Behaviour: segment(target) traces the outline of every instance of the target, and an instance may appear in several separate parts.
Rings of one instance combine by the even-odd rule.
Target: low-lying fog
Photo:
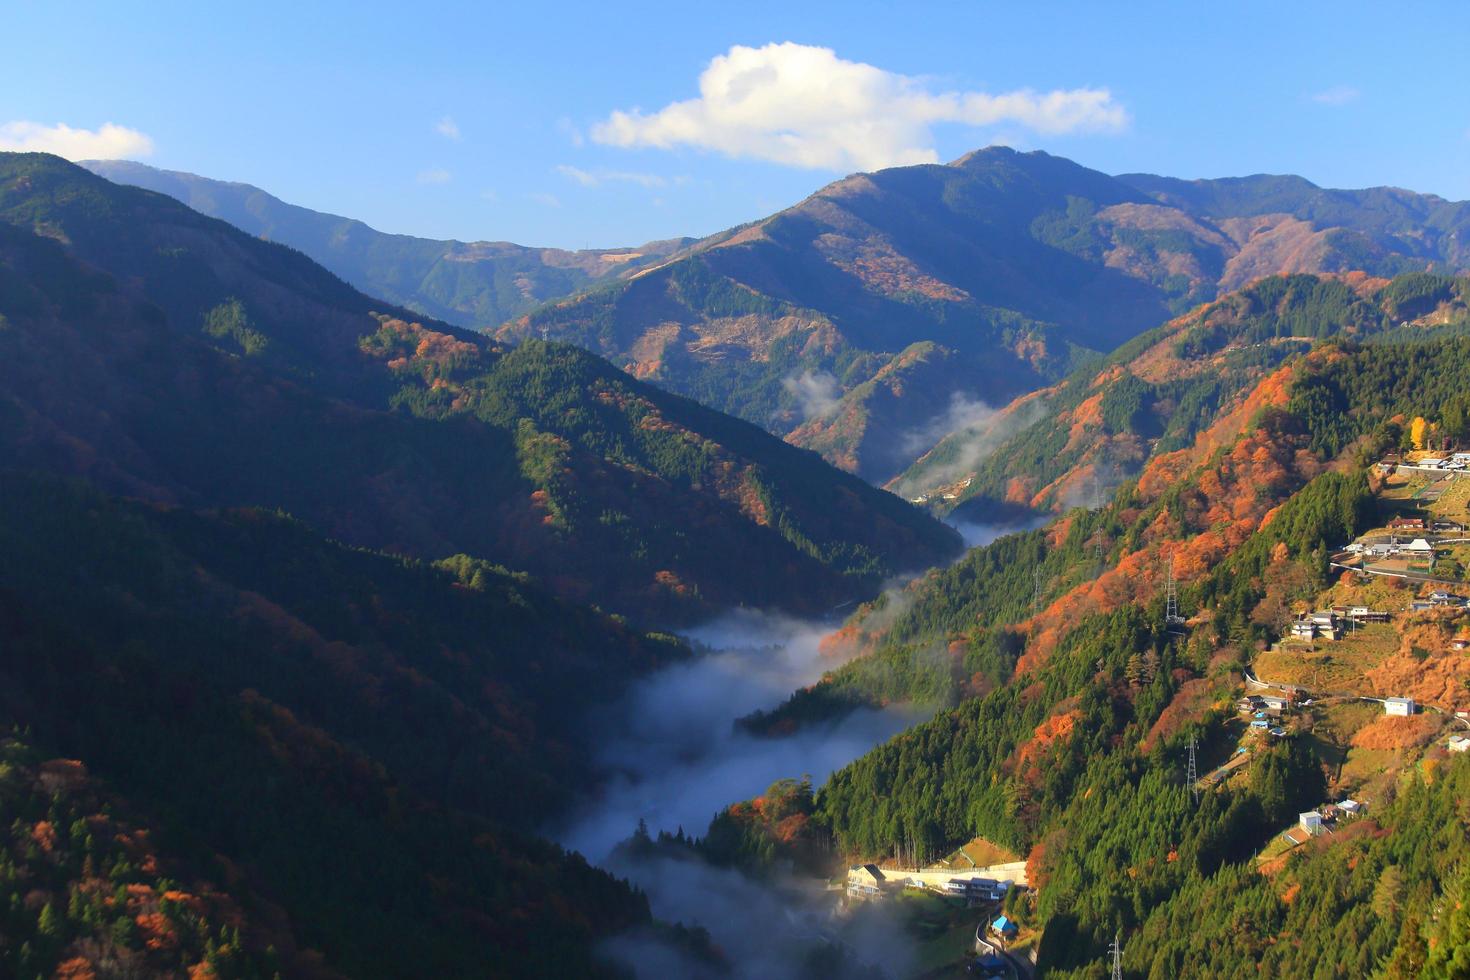
[[[665,669],[639,682],[615,705],[591,719],[597,736],[588,769],[599,790],[551,836],[644,890],[657,919],[706,928],[739,977],[790,978],[811,976],[813,950],[840,948],[849,962],[875,966],[879,975],[902,976],[912,961],[911,942],[886,910],[872,907],[839,922],[831,917],[836,898],[820,882],[782,874],[759,882],[739,871],[711,866],[692,854],[663,853],[634,860],[614,850],[643,820],[654,837],[662,830],[703,837],[713,816],[731,803],[760,795],[774,780],[807,776],[820,788],[830,773],[923,718],[923,712],[903,707],[857,710],[835,723],[806,727],[787,737],[757,737],[736,728],[735,721],[757,709],[771,709],[839,663],[820,654],[819,643],[837,624],[817,624],[755,612],[737,611],[686,634],[699,651],[692,660]],[[703,976],[707,969],[663,941],[625,935],[608,944],[606,952],[646,978]],[[961,529],[969,546],[986,543],[1011,529],[971,524]]]
[[[683,830],[702,837],[712,817],[730,803],[758,796],[776,779],[809,775],[818,787],[830,773],[918,720],[908,709],[860,710],[833,724],[806,728],[791,736],[766,739],[735,730],[735,720],[757,709],[775,707],[796,689],[811,684],[838,662],[820,656],[818,642],[832,628],[753,612],[735,612],[686,635],[706,651],[690,661],[665,669],[637,684],[621,703],[594,722],[601,735],[592,768],[609,775],[601,792],[557,837],[598,863],[644,819],[650,832]]]

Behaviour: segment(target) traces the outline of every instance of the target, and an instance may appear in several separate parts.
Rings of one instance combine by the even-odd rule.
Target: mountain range
[[[776,217],[658,255],[473,331],[358,288],[295,247],[43,154],[0,154],[0,854],[0,973],[29,977],[625,976],[616,943],[645,974],[738,975],[742,949],[670,920],[686,915],[540,835],[628,774],[605,763],[603,719],[655,677],[646,714],[714,712],[723,692],[682,689],[677,678],[707,652],[667,632],[743,606],[845,621],[822,641],[832,669],[716,738],[769,746],[790,765],[808,761],[791,735],[830,737],[863,711],[903,703],[933,714],[814,783],[797,773],[715,814],[705,834],[630,826],[616,868],[669,860],[683,883],[708,872],[722,918],[782,876],[936,863],[973,874],[978,852],[1025,874],[998,904],[1043,978],[1097,977],[1111,941],[1127,976],[1463,977],[1470,968],[1470,754],[1456,750],[1470,703],[1469,611],[1449,590],[1470,561],[1452,538],[1427,572],[1353,575],[1338,550],[1407,516],[1470,520],[1460,481],[1393,468],[1414,450],[1470,441],[1470,279],[1462,275],[1465,206],[1396,190],[1324,191],[1294,177],[1192,182],[1096,173],[1056,157],[992,148],[954,162],[848,177]],[[852,923],[898,923],[883,944],[914,944],[923,976],[971,961],[978,913],[965,902],[903,893]],[[813,918],[792,917],[808,949],[793,976],[864,975]],[[730,761],[655,723],[676,775]],[[949,520],[1025,520],[1025,528],[965,553]],[[1339,635],[1300,641],[1292,625],[1353,617],[1366,620]],[[1266,683],[1283,692],[1271,721],[1244,697]],[[205,205],[212,185],[170,177]],[[1334,832],[1295,837],[1313,812]]]
[[[507,350],[488,339],[368,299],[294,250],[260,241],[161,195],[111,183],[52,157],[13,155],[0,160],[0,246],[5,257],[9,354],[3,366],[7,449],[18,463],[39,460],[113,491],[195,506],[279,506],[348,543],[432,558],[463,551],[541,576],[564,595],[672,623],[745,601],[814,613],[860,595],[891,574],[925,565],[956,548],[954,532],[892,497],[751,426],[634,380],[584,351],[538,342]],[[64,379],[51,376],[56,362],[70,365]]]
[[[413,310],[418,314],[462,326],[493,325],[602,280],[630,275],[692,243],[689,239],[654,242],[633,248],[574,251],[523,246],[506,242],[434,240],[380,232],[360,221],[289,204],[254,186],[159,169],[130,161],[95,160],[81,165],[117,183],[138,186],[174,197],[196,211],[227,221],[250,235],[295,247],[362,291]]]
[[[599,282],[590,277],[537,293],[544,305],[511,313],[494,331],[500,339],[552,338],[593,350],[633,374],[818,450],[832,463],[880,484],[897,475],[977,406],[999,407],[1167,319],[1265,276],[1282,273],[1452,271],[1470,267],[1470,205],[1392,188],[1329,191],[1292,175],[1187,181],[1144,174],[1111,176],[1047,154],[990,146],[947,164],[903,167],[844,178],[779,214],[706,238],[641,249],[638,264]],[[243,215],[241,202],[269,197],[251,189],[123,164],[93,164],[102,174],[162,190],[257,234],[268,234],[305,251],[375,295],[423,303],[370,268],[341,266],[339,239]],[[496,302],[484,285],[464,288],[457,311]],[[342,220],[316,216],[313,227],[330,228]]]

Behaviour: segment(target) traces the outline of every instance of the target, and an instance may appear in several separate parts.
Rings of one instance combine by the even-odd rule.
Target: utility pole
[[[1187,779],[1194,803],[1197,805],[1199,801],[1198,780],[1196,757],[1196,741],[1192,735],[1188,748]]]
[[[1111,976],[1112,980],[1122,980],[1123,975],[1121,967],[1121,945],[1119,939],[1119,934],[1115,932],[1115,937],[1109,948],[1111,959]]]

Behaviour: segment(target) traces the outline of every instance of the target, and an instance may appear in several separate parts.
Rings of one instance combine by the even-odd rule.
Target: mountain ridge
[[[462,551],[542,576],[563,594],[641,616],[688,621],[729,605],[773,603],[815,613],[875,587],[886,576],[933,561],[958,547],[954,534],[932,518],[752,426],[638,382],[585,352],[537,341],[509,351],[479,334],[409,316],[364,296],[294,250],[250,238],[163,195],[115,185],[53,157],[0,157],[0,270],[10,323],[3,374],[14,458],[101,480],[106,489],[196,505],[278,506],[353,544],[436,558]],[[73,364],[58,385],[46,365]]]
[[[574,251],[497,241],[438,240],[380,231],[362,221],[288,203],[249,183],[217,180],[182,171],[162,170],[132,161],[88,160],[79,165],[116,183],[131,184],[166,194],[201,212],[227,221],[252,235],[282,242],[302,251],[361,290],[430,317],[465,327],[495,325],[541,302],[608,278],[626,275],[690,244],[692,239],[669,239],[634,247]]]
[[[1363,271],[1379,276],[1432,268],[1470,269],[1470,204],[1392,188],[1333,191],[1291,174],[1188,180],[1144,174],[1110,176],[1061,157],[992,145],[951,161],[843,176],[780,212],[701,239],[667,241],[615,274],[560,280],[507,316],[495,332],[504,341],[535,337],[566,340],[595,351],[631,373],[820,450],[842,467],[882,483],[895,470],[893,437],[943,423],[942,408],[916,423],[914,405],[863,406],[840,438],[822,431],[797,382],[805,376],[830,377],[835,399],[862,388],[914,343],[935,343],[972,366],[944,378],[933,404],[982,403],[994,408],[1066,375],[1077,363],[1198,304],[1272,274]],[[487,284],[466,284],[459,309],[494,291]],[[96,166],[124,180],[132,165]],[[455,307],[419,305],[453,321]],[[402,285],[378,292],[405,303]]]

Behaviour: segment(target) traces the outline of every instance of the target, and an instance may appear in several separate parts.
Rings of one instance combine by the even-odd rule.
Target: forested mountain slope
[[[1027,855],[1031,896],[1006,905],[1040,943],[1039,974],[1048,977],[1099,977],[1108,943],[1122,934],[1125,976],[1216,976],[1268,966],[1280,976],[1462,976],[1465,968],[1465,866],[1470,860],[1470,811],[1463,800],[1470,763],[1446,750],[1445,738],[1464,729],[1452,712],[1470,708],[1470,686],[1441,684],[1411,718],[1385,718],[1380,703],[1325,693],[1282,717],[1277,733],[1253,735],[1236,713],[1244,675],[1295,612],[1371,593],[1395,622],[1380,626],[1376,660],[1403,675],[1432,669],[1449,678],[1470,676],[1465,655],[1447,642],[1467,624],[1463,609],[1404,613],[1405,598],[1431,585],[1360,583],[1327,565],[1334,548],[1385,521],[1374,460],[1409,440],[1408,420],[1420,415],[1463,440],[1470,342],[1451,331],[1400,329],[1369,342],[1336,338],[1271,371],[1245,399],[1244,423],[1222,416],[1188,452],[1157,456],[1100,507],[1072,509],[1043,529],[1004,538],[860,611],[837,640],[855,645],[862,655],[774,712],[747,720],[757,730],[778,731],[869,703],[914,698],[954,705],[839,771],[817,793],[813,819],[851,859],[878,860],[900,852],[930,861],[977,835]],[[1280,838],[1302,812],[1350,796],[1370,800],[1368,815],[1289,851]],[[1355,662],[1368,647],[1325,643],[1294,647],[1305,663]],[[1184,778],[1193,741],[1203,776],[1244,752],[1244,767],[1193,786]],[[1179,622],[1165,621],[1165,582],[1171,570],[1179,585]]]
[[[116,183],[137,186],[171,196],[203,214],[224,220],[251,235],[295,247],[358,289],[430,317],[463,326],[494,326],[541,304],[610,278],[623,277],[658,262],[691,242],[685,239],[649,243],[635,248],[570,251],[497,242],[443,241],[379,232],[360,221],[289,204],[254,186],[160,169],[129,161],[86,161],[82,166]]]
[[[112,501],[79,485],[0,471],[0,625],[0,717],[36,747],[73,762],[23,761],[24,772],[0,764],[5,861],[29,853],[22,832],[38,840],[52,863],[28,859],[22,879],[0,878],[0,888],[26,888],[26,907],[8,903],[0,929],[31,941],[0,944],[6,975],[49,975],[67,959],[134,962],[166,976],[209,957],[222,977],[329,974],[413,977],[425,975],[561,976],[597,971],[590,941],[649,918],[645,901],[625,885],[525,833],[567,799],[583,774],[586,711],[641,671],[685,654],[673,640],[639,634],[605,616],[561,603],[524,578],[464,557],[428,564],[345,548],[282,516],[254,509],[206,513]],[[96,793],[123,796],[149,830],[129,842],[98,817],[68,773],[94,776]],[[29,786],[37,779],[56,793],[49,804]]]
[[[254,239],[159,195],[109,183],[52,157],[11,155],[0,161],[0,347],[1,437],[14,464],[85,476],[109,491],[192,505],[277,506],[350,543],[429,557],[465,552],[537,574],[560,593],[630,613],[678,620],[740,602],[818,612],[872,588],[886,575],[931,564],[956,548],[955,535],[933,519],[751,426],[635,381],[588,353],[536,342],[507,353],[481,336],[438,324],[421,325],[363,296],[296,252]]]
[[[1391,340],[1402,327],[1419,336],[1470,326],[1470,280],[1413,272],[1387,281],[1356,275],[1334,277],[1298,275],[1270,277],[1135,338],[1105,359],[942,440],[891,486],[905,496],[928,495],[932,506],[976,517],[1014,510],[1062,510],[1080,504],[1099,505],[1115,486],[1138,475],[1152,458],[1197,454],[1196,439],[1229,416],[1237,423],[1214,433],[1217,440],[1249,421],[1251,391],[1278,366],[1325,337]]]
[[[570,339],[634,373],[819,450],[835,464],[881,483],[935,441],[959,404],[996,406],[1067,373],[1085,351],[1106,351],[1169,316],[1273,274],[1360,271],[1383,277],[1415,270],[1462,271],[1469,265],[1470,206],[1395,188],[1324,190],[1299,177],[1270,175],[1191,181],[1141,174],[1112,177],[1051,156],[990,146],[945,166],[908,167],[849,177],[770,218],[703,239],[653,243],[634,249],[569,253],[496,243],[437,242],[375,232],[358,222],[287,205],[258,189],[116,161],[86,164],[109,179],[159,190],[255,235],[293,245],[361,289],[447,322],[501,327],[500,336]],[[910,373],[914,343],[936,346],[920,384],[896,386],[894,376]]]
[[[1265,275],[1357,271],[1380,276],[1415,270],[1463,270],[1468,262],[1462,241],[1470,206],[1398,190],[1327,191],[1297,177],[1188,182],[1138,176],[1115,178],[1052,156],[992,146],[947,165],[906,167],[847,177],[776,216],[701,242],[688,253],[630,280],[548,305],[500,329],[502,338],[551,335],[597,351],[636,374],[819,448],[836,463],[872,475],[888,464],[864,465],[866,453],[889,454],[916,430],[915,414],[937,424],[953,399],[997,406],[1069,371],[1082,353],[1108,351],[1163,320]],[[891,415],[875,406],[857,413],[836,399],[881,379],[883,368],[920,341],[936,344],[965,367],[924,393],[927,411],[890,399]]]

